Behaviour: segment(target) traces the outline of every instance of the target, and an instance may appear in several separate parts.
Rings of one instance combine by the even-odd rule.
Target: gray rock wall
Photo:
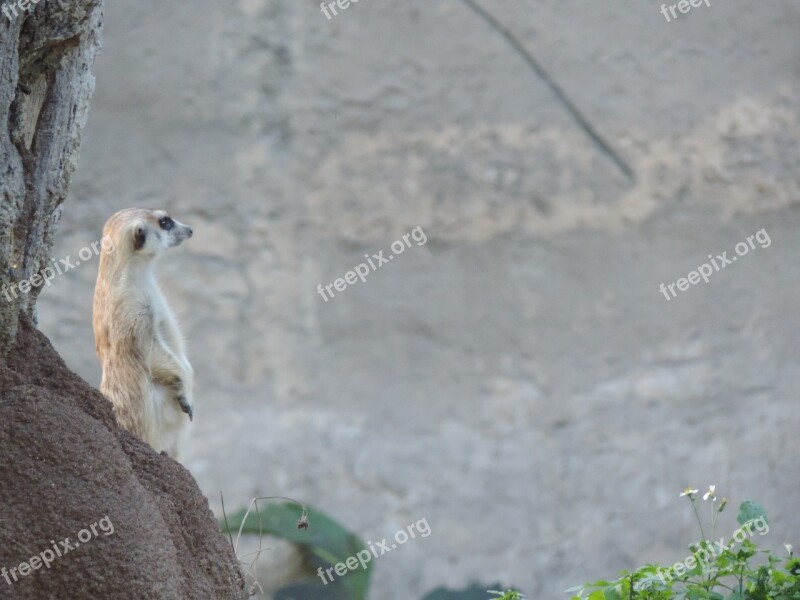
[[[198,2],[114,4],[107,8],[104,48],[96,66],[97,86],[76,175],[53,256],[63,257],[98,239],[104,220],[117,209],[134,205],[164,206],[195,228],[195,238],[164,261],[161,279],[183,322],[197,376],[197,406],[188,466],[216,508],[220,489],[230,509],[257,495],[292,495],[329,512],[369,540],[381,539],[424,516],[433,533],[377,560],[372,598],[414,600],[435,586],[499,580],[519,586],[532,598],[561,598],[565,588],[647,562],[677,562],[698,534],[678,494],[684,486],[715,483],[735,504],[749,496],[765,504],[772,518],[766,545],[798,544],[798,302],[800,199],[799,6],[791,0],[710,2],[668,23],[655,3],[627,0],[617,2],[482,0],[485,5],[537,59],[636,175],[633,182],[591,140],[509,42],[465,4],[454,0],[362,0],[328,22],[316,2],[249,0],[228,3]],[[39,300],[40,325],[72,367],[95,385],[100,382],[91,329],[91,302],[97,258],[56,279]],[[428,243],[413,246],[326,303],[317,293],[317,284],[328,284],[420,225]],[[772,240],[667,302],[658,287],[677,280],[763,228]],[[278,576],[265,567],[260,580],[268,590]],[[720,536],[736,530],[732,513],[721,525]],[[278,550],[265,563],[285,560]]]

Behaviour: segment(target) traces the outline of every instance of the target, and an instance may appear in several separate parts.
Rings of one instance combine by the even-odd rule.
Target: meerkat
[[[185,354],[184,343],[175,317],[160,289],[155,274],[155,264],[165,250],[177,246],[193,235],[192,228],[173,219],[163,210],[133,208],[120,211],[109,218],[103,229],[103,243],[93,305],[93,324],[97,354],[102,364],[101,392],[111,401],[119,424],[160,452],[165,452],[177,460],[188,423],[193,419],[193,370]]]

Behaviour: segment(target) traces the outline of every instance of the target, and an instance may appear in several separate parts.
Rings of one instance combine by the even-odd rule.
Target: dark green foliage
[[[647,565],[631,572],[623,571],[618,579],[608,581],[602,580],[567,590],[573,600],[666,600],[672,599],[701,600],[800,600],[800,560],[793,557],[791,546],[786,546],[788,556],[781,558],[765,550],[760,550],[751,539],[755,533],[763,535],[769,531],[768,520],[763,507],[748,499],[741,504],[737,520],[741,527],[734,534],[733,539],[726,539],[723,544],[705,540],[689,546],[689,556],[671,566]],[[728,502],[725,498],[718,506],[712,488],[703,497],[704,502],[710,500],[711,524],[711,540],[715,539],[716,518]],[[689,498],[702,533],[704,529],[699,516],[696,498],[697,490],[686,489],[682,495]]]
[[[324,513],[294,504],[285,503],[262,506],[259,511],[243,509],[221,521],[220,526],[223,532],[237,537],[241,529],[241,534],[270,535],[287,540],[295,544],[303,554],[304,559],[315,573],[318,568],[327,569],[367,548],[363,541]],[[354,570],[326,585],[320,580],[303,586],[306,596],[296,596],[309,599],[316,598],[327,600],[365,600],[370,581],[372,562],[361,568]],[[290,586],[281,590],[287,600],[295,596],[285,594],[300,594]],[[297,523],[306,515],[308,528],[300,528]]]
[[[488,594],[486,589],[498,589],[501,584],[487,585],[473,585],[463,590],[451,590],[441,587],[436,589],[424,597],[423,600],[487,600]]]

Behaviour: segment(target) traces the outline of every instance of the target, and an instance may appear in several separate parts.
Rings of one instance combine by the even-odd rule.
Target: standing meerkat
[[[165,451],[175,459],[179,458],[181,442],[189,422],[193,417],[193,370],[185,355],[184,344],[177,322],[158,285],[155,274],[155,263],[165,250],[178,245],[194,233],[190,227],[172,219],[166,211],[134,208],[116,212],[106,223],[103,230],[104,244],[99,263],[99,271],[94,295],[93,322],[97,353],[103,368],[101,391],[112,402],[119,424],[149,444],[157,451]]]

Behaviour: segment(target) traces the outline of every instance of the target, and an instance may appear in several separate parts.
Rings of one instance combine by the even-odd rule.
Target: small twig
[[[263,524],[258,503],[259,500],[286,500],[301,507],[302,510],[301,517],[298,521],[297,527],[301,529],[308,529],[308,511],[305,505],[291,498],[281,496],[259,497],[254,497],[251,501],[242,519],[237,535],[236,541],[234,542],[230,530],[224,505],[224,500],[221,492],[220,494],[222,503],[223,516],[226,529],[229,535],[230,542],[236,555],[241,564],[245,561],[241,560],[247,556],[255,555],[255,558],[250,562],[249,566],[243,565],[246,574],[252,578],[253,583],[249,591],[249,597],[255,593],[256,587],[263,596],[264,592],[254,571],[255,566],[264,550],[262,545],[264,533],[263,528]],[[241,555],[238,554],[238,547],[246,521],[254,507],[259,523],[259,545],[258,550]]]
[[[263,535],[263,530],[260,518],[260,513],[258,513],[258,500],[286,500],[301,507],[302,511],[301,518],[298,522],[298,528],[307,528],[308,524],[308,514],[307,507],[303,504],[291,498],[280,496],[270,496],[268,497],[254,497],[251,501],[240,525],[234,550],[238,551],[238,544],[241,537],[244,526],[253,506],[255,506],[259,517],[260,535]]]
[[[236,549],[235,548],[230,530],[227,519],[226,511],[225,510],[224,499],[222,491],[220,491],[220,495],[224,520],[225,524],[227,533],[228,531],[229,538],[232,548]]]
[[[266,549],[261,549],[251,552],[247,553],[237,556],[240,560],[246,557],[263,552],[263,550],[269,550],[273,548],[264,548]]]

